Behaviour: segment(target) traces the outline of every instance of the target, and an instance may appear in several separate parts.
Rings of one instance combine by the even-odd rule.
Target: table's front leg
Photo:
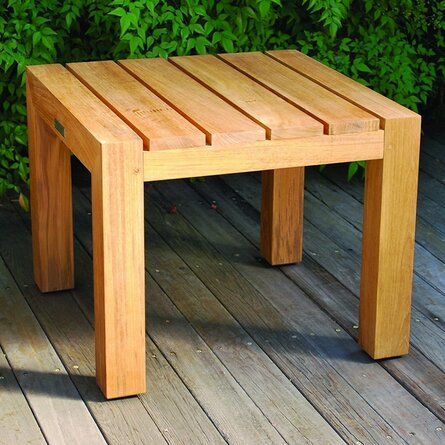
[[[27,86],[27,105],[30,175],[31,214],[32,228],[34,274],[35,281],[41,292],[49,292],[70,289],[74,287],[73,228],[71,169],[70,158],[71,154],[67,148],[37,113],[32,100],[29,86]]]
[[[362,265],[359,334],[360,343],[364,350],[375,359],[399,356],[408,353],[409,347],[410,315],[413,272],[419,153],[420,139],[420,117],[389,120],[385,122],[385,143],[383,160],[367,161],[366,170]]]
[[[262,171],[262,197],[261,220],[261,234],[260,238],[261,252],[265,259],[272,265],[278,265],[294,263],[302,261],[303,241],[303,218],[304,196],[304,167],[291,168]]]
[[[142,145],[138,143],[108,144],[102,147],[101,154],[93,167],[92,178],[94,293],[96,349],[96,377],[98,383],[106,398],[113,398],[127,396],[145,392],[145,334],[144,239],[143,170]]]

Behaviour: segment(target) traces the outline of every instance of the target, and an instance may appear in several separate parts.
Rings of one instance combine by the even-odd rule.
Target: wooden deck
[[[260,187],[258,175],[236,175],[192,181],[172,181],[146,186],[147,321],[147,394],[137,397],[105,402],[94,380],[94,356],[91,239],[89,187],[77,187],[74,191],[75,220],[76,290],[43,295],[33,285],[29,215],[21,211],[15,201],[1,203],[0,213],[0,444],[200,444],[445,444],[445,211],[445,135],[431,131],[424,139],[422,152],[410,356],[374,362],[356,344],[363,184],[358,180],[347,183],[344,168],[328,168],[321,175],[316,169],[307,169],[304,239],[305,253],[302,264],[276,268],[265,265],[258,254]]]

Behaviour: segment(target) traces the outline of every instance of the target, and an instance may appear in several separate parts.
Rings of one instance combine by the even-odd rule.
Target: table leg
[[[261,222],[261,253],[270,264],[275,265],[294,263],[302,260],[303,225],[304,183],[304,167],[262,171],[262,199]]]
[[[145,391],[145,342],[144,227],[143,186],[143,155],[141,143],[127,143],[125,144],[108,144],[102,147],[101,152],[93,168],[92,175],[94,294],[96,349],[96,375],[97,381],[106,398],[113,398],[134,395]]]
[[[408,353],[415,233],[420,133],[420,116],[419,117],[389,120],[385,122],[385,143],[383,160],[369,161],[366,167],[365,200],[363,235],[363,250],[360,307],[360,326],[359,341],[364,350],[375,359],[398,356]]]
[[[32,103],[31,94],[27,94],[30,176],[31,214],[33,250],[34,276],[37,285],[42,292],[49,292],[74,288],[73,226],[72,217],[72,194],[70,152],[63,143],[47,125],[37,113]]]

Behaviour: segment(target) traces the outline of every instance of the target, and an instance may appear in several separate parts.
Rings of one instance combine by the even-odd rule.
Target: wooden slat
[[[114,113],[70,72],[60,64],[27,67],[27,82],[31,88],[33,104],[37,109],[38,113],[55,132],[55,133],[86,167],[90,170],[101,148],[106,144],[140,141],[140,137]],[[56,125],[61,128],[55,121],[56,119],[63,127],[63,134],[55,129]]]
[[[6,264],[0,260],[0,341],[34,414],[38,418],[41,429],[48,441],[55,444],[105,444],[105,440],[73,383],[67,373],[61,361],[49,340],[39,324],[13,279],[6,272]]]
[[[91,326],[94,322],[92,286],[93,282],[91,258],[75,238],[75,254],[78,285],[70,292],[46,294],[44,298],[34,286],[22,285],[22,290],[30,303],[32,309],[70,373],[73,380],[110,445],[133,444],[166,444],[159,431],[167,438],[169,443],[186,445],[190,444],[219,445],[225,443],[208,417],[150,338],[146,336],[147,362],[147,392],[139,396],[108,401],[104,404],[104,399],[94,379],[94,332]],[[29,261],[23,262],[30,244],[28,216],[22,212],[8,212],[4,206],[0,212],[0,225],[6,229],[4,236],[0,236],[0,249],[3,255],[7,251],[7,265],[19,284],[32,282],[32,269]],[[88,251],[92,253],[91,222],[88,216],[91,211],[91,205],[76,187],[74,191],[76,233]],[[26,228],[22,222],[20,217],[25,220]]]
[[[257,406],[252,401],[232,375],[215,355],[210,348],[186,320],[153,279],[147,274],[146,301],[147,323],[150,335],[171,365],[196,398],[228,443],[236,445],[255,445],[261,443],[284,445],[284,441]],[[91,254],[90,230],[82,230],[79,236]],[[187,442],[184,437],[179,443],[204,443],[204,437],[200,442],[198,432],[195,439]],[[215,439],[215,435],[207,433],[208,444],[218,444],[221,442]],[[147,371],[151,376],[152,386],[159,385],[149,367]],[[206,428],[206,424],[201,420],[199,427],[203,432]],[[167,437],[173,439],[175,434],[167,430]],[[152,254],[149,249],[146,253],[148,260]],[[176,421],[168,429],[176,429]],[[159,215],[159,211],[154,209],[155,217]],[[147,235],[150,229],[145,224]],[[170,415],[161,411],[162,416]],[[179,404],[187,403],[182,399]],[[192,405],[189,410],[194,410]]]
[[[186,386],[167,361],[168,353],[164,356],[150,337],[146,335],[147,364],[146,362],[147,391],[136,398],[130,398],[125,400],[136,400],[140,399],[146,409],[170,443],[186,445],[190,444],[223,445],[224,441],[211,421]],[[85,195],[90,196],[90,189],[84,189],[82,194],[77,187],[74,191],[74,210],[76,225],[75,229],[77,237],[81,240],[84,249],[77,254],[80,263],[91,264],[91,258],[87,256],[86,250],[91,256],[93,247],[90,223],[86,215],[91,212],[91,204]],[[87,318],[92,324],[94,312],[90,290],[90,298],[86,298],[84,289],[75,289],[71,292]],[[151,308],[152,300],[152,287],[157,285],[147,273],[146,281],[150,291],[150,297],[146,299],[146,307]],[[87,270],[78,279],[82,282],[91,282],[92,278],[91,271]],[[151,334],[151,324],[149,323],[147,332]],[[146,235],[149,226],[145,224]],[[153,245],[150,238],[147,245]],[[146,425],[147,421],[140,419]],[[117,402],[112,400],[112,404]]]
[[[276,50],[267,52],[268,55],[323,86],[349,101],[367,110],[373,114],[383,119],[412,117],[416,114],[410,110],[372,90],[348,77],[305,55],[295,50]]]
[[[200,252],[193,243],[184,243],[181,256],[174,249],[181,244],[181,233],[186,233],[194,239],[198,232],[190,231],[188,224],[181,216],[166,214],[163,208],[159,206],[159,201],[163,202],[163,196],[151,188],[146,191],[150,223],[174,225],[176,229],[169,232],[168,243],[147,224],[147,238],[153,250],[152,261],[147,263],[149,270],[177,308],[177,312],[166,314],[170,305],[152,293],[156,314],[162,313],[171,320],[169,331],[174,332],[174,324],[184,324],[188,321],[210,347],[248,395],[281,434],[288,444],[310,443],[339,444],[344,443],[330,426],[310,404],[264,352],[261,348],[201,281],[187,265],[187,260]],[[156,203],[152,198],[154,193],[157,197]],[[203,214],[209,212],[204,205]]]
[[[247,143],[232,147],[210,147],[206,146],[186,149],[144,152],[144,181],[148,181],[233,173],[297,167],[335,163],[347,162],[359,159],[381,159],[383,155],[383,130],[368,133],[341,135],[326,135],[292,140],[292,142],[285,140],[263,141]]]
[[[21,444],[46,444],[44,437],[23,394],[11,368],[2,349],[0,347],[0,445]],[[4,267],[0,267],[0,273],[8,273]]]
[[[358,107],[346,101],[312,81],[259,52],[250,53],[223,54],[219,57],[292,103],[301,108],[324,123],[328,134],[335,134],[372,131],[379,129],[379,121],[372,115]]]
[[[345,280],[351,275],[358,276],[359,262],[356,262],[355,273],[348,268],[342,259],[351,257],[350,251],[345,251],[331,240],[341,238],[343,242],[344,235],[330,232],[327,236],[320,233],[308,220],[305,226],[305,247],[307,253],[298,267],[285,267],[280,269],[312,298],[356,339],[358,331],[353,325],[357,325],[358,303],[358,278],[351,293],[345,286],[351,287]],[[445,416],[445,374],[414,347],[408,356],[398,359],[378,362],[387,370],[425,405],[443,420]],[[245,206],[244,198],[260,211],[259,182],[247,175],[232,175],[224,178],[230,180],[231,186],[241,194],[240,199],[232,189],[222,188],[220,180],[215,187],[214,179],[210,178],[204,182],[193,182],[193,188],[207,189],[209,196],[218,203],[220,209],[236,228],[254,244],[258,243],[258,213]],[[439,329],[435,332],[426,324],[432,325],[426,317],[419,317],[413,328],[413,343],[429,352],[430,356],[443,354],[443,342],[437,340]],[[360,241],[356,244],[349,238],[344,241],[348,248],[360,249]],[[418,292],[419,300],[423,300],[429,306],[429,298],[424,298],[424,292]],[[353,200],[340,196],[339,200],[349,206]],[[346,173],[342,172],[342,183],[349,185],[351,183],[346,180]],[[312,209],[316,200],[312,198],[307,208]],[[315,218],[326,218],[326,215],[317,214]],[[327,191],[323,190],[321,197],[325,197]],[[428,344],[427,335],[432,337]],[[326,172],[331,172],[335,169],[326,169]],[[419,334],[422,329],[426,335]],[[349,228],[349,233],[355,232]],[[318,206],[324,206],[319,202]],[[333,224],[339,224],[338,220]]]
[[[381,367],[361,352],[353,339],[342,330],[337,332],[338,326],[276,268],[261,266],[258,262],[258,250],[233,227],[233,218],[227,221],[226,205],[217,212],[209,212],[208,207],[214,198],[218,204],[221,200],[210,192],[204,198],[207,205],[202,205],[203,196],[190,193],[188,185],[167,182],[157,187],[162,194],[159,200],[150,193],[150,198],[162,206],[174,202],[180,210],[179,219],[186,218],[190,224],[187,231],[184,224],[170,220],[171,224],[155,217],[152,224],[188,264],[193,271],[217,297],[291,380],[322,413],[349,443],[380,443],[386,441],[389,433],[397,444],[412,430],[420,442],[440,444],[440,434],[433,429],[442,424],[433,415]],[[246,207],[233,190],[224,190],[233,206]],[[244,218],[243,227],[254,228],[256,244],[258,239],[258,219]],[[206,189],[206,181],[195,188]],[[193,248],[189,247],[189,239],[193,239]],[[255,198],[261,198],[256,187]],[[231,175],[224,178],[232,179],[238,175]]]
[[[168,59],[173,63],[184,70],[224,99],[256,121],[267,129],[268,138],[276,139],[308,136],[321,134],[323,130],[321,124],[297,108],[289,104],[278,96],[229,66],[214,56],[208,55],[204,56],[193,56],[175,57]]]
[[[113,61],[74,63],[67,64],[68,69],[72,72],[131,127],[140,135],[143,140],[146,149],[155,150],[173,148],[182,148],[196,146],[205,144],[205,135],[182,116]]]
[[[160,58],[136,59],[122,60],[118,63],[129,71],[140,81],[192,122],[206,134],[208,145],[221,145],[265,139],[265,129],[260,126],[213,93],[207,88],[164,59]]]

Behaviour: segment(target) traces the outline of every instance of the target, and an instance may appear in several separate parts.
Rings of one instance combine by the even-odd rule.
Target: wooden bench
[[[367,160],[366,172],[360,317],[360,344],[367,353],[376,359],[404,355],[408,351],[420,131],[420,116],[306,56],[294,50],[278,51],[152,59],[111,61],[33,66],[27,68],[27,90],[34,270],[36,283],[43,293],[74,287],[72,202],[70,167],[70,153],[74,154],[92,173],[96,371],[98,383],[107,399],[145,392],[144,217],[143,184],[148,181],[254,171],[262,171],[261,252],[272,265],[299,262],[302,257],[304,166]]]

